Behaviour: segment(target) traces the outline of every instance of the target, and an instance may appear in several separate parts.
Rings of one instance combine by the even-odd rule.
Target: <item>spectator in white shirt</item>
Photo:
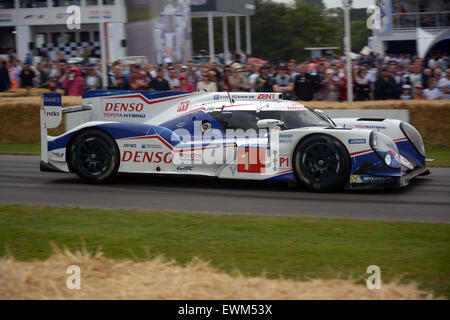
[[[429,100],[438,100],[442,99],[443,96],[441,91],[436,86],[436,81],[434,78],[430,78],[427,83],[428,87],[428,88],[424,90],[424,94],[428,101]]]
[[[217,84],[214,80],[215,75],[213,71],[204,71],[202,75],[203,76],[202,80],[198,82],[197,87],[197,89],[201,92],[207,91],[208,92],[216,92],[218,91]]]
[[[168,82],[171,90],[176,90],[179,88],[180,84],[180,82],[177,76],[175,67],[174,69],[172,66],[169,70],[169,75],[167,79]]]
[[[443,99],[450,99],[450,68],[448,68],[445,73],[445,77],[439,80],[438,85],[439,89],[442,91],[443,95]]]

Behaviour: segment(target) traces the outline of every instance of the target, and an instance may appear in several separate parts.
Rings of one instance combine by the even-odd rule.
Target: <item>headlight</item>
[[[370,138],[370,146],[380,158],[388,167],[395,168],[400,168],[400,156],[397,147],[393,141],[387,136],[381,133],[376,131],[372,131]]]
[[[414,147],[419,154],[424,157],[425,157],[425,151],[424,144],[422,138],[420,134],[413,126],[406,122],[401,122],[400,124],[400,128],[404,134],[408,139]]]

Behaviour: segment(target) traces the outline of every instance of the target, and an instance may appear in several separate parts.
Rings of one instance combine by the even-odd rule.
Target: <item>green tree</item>
[[[325,4],[324,6],[323,0],[296,0],[297,4],[304,4],[312,6],[320,9],[323,10],[325,9]]]
[[[251,17],[252,47],[252,55],[258,57],[272,61],[285,61],[291,59],[301,60],[309,57],[309,52],[304,49],[305,47],[342,46],[341,40],[344,34],[343,17],[343,10],[339,8],[324,10],[323,1],[305,0],[297,0],[292,4],[281,3],[268,0],[255,0],[255,15]],[[366,17],[365,9],[351,9],[352,28],[352,49],[358,53],[366,43],[370,32],[365,25]],[[206,18],[194,18],[192,22],[193,49],[196,54],[201,50],[208,50],[208,27]],[[215,53],[223,52],[222,23],[222,18],[214,18]],[[235,41],[234,18],[228,18],[229,44],[230,51],[235,51]],[[245,21],[241,18],[241,48],[245,51]]]
[[[334,46],[339,44],[338,31],[332,23],[327,22],[322,14],[323,10],[297,1],[293,6],[267,1],[256,1],[256,14],[253,18],[252,27],[254,55],[260,57],[271,60],[287,60],[293,58],[299,60],[304,59],[309,57],[309,52],[303,48],[313,46]]]
[[[352,51],[356,53],[359,53],[362,49],[363,47],[367,45],[368,41],[368,37],[372,36],[371,30],[367,28],[366,21],[364,20],[357,20],[351,22],[351,43]]]

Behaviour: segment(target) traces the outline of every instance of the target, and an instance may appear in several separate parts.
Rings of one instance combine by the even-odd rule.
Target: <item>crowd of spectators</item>
[[[107,68],[108,89],[128,90],[181,91],[202,91],[215,92],[220,91],[243,92],[283,92],[286,99],[308,101],[314,100],[333,101],[347,101],[347,84],[345,70],[345,58],[323,58],[298,62],[293,59],[288,61],[275,63],[257,63],[253,64],[240,60],[236,54],[233,62],[227,65],[219,65],[213,62],[206,62],[199,64],[189,61],[184,65],[179,62],[158,65],[130,63],[125,65],[117,60]],[[404,100],[415,99],[450,99],[450,68],[448,68],[448,55],[436,54],[424,60],[414,56],[387,54],[383,57],[374,55],[363,56],[352,61],[352,77],[354,97],[355,101],[398,99]],[[32,87],[47,88],[51,90],[62,89],[66,95],[81,96],[86,90],[102,89],[102,67],[100,62],[91,65],[85,60],[70,65],[63,54],[55,59],[33,65],[28,61],[22,62],[13,57],[8,60],[0,58],[0,91],[4,91],[14,86],[28,88]]]

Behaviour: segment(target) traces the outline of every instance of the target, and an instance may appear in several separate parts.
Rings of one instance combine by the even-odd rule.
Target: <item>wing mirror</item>
[[[270,129],[274,129],[275,127],[283,125],[284,123],[283,121],[275,119],[265,119],[257,121],[257,127],[260,129],[266,129],[266,128]]]

